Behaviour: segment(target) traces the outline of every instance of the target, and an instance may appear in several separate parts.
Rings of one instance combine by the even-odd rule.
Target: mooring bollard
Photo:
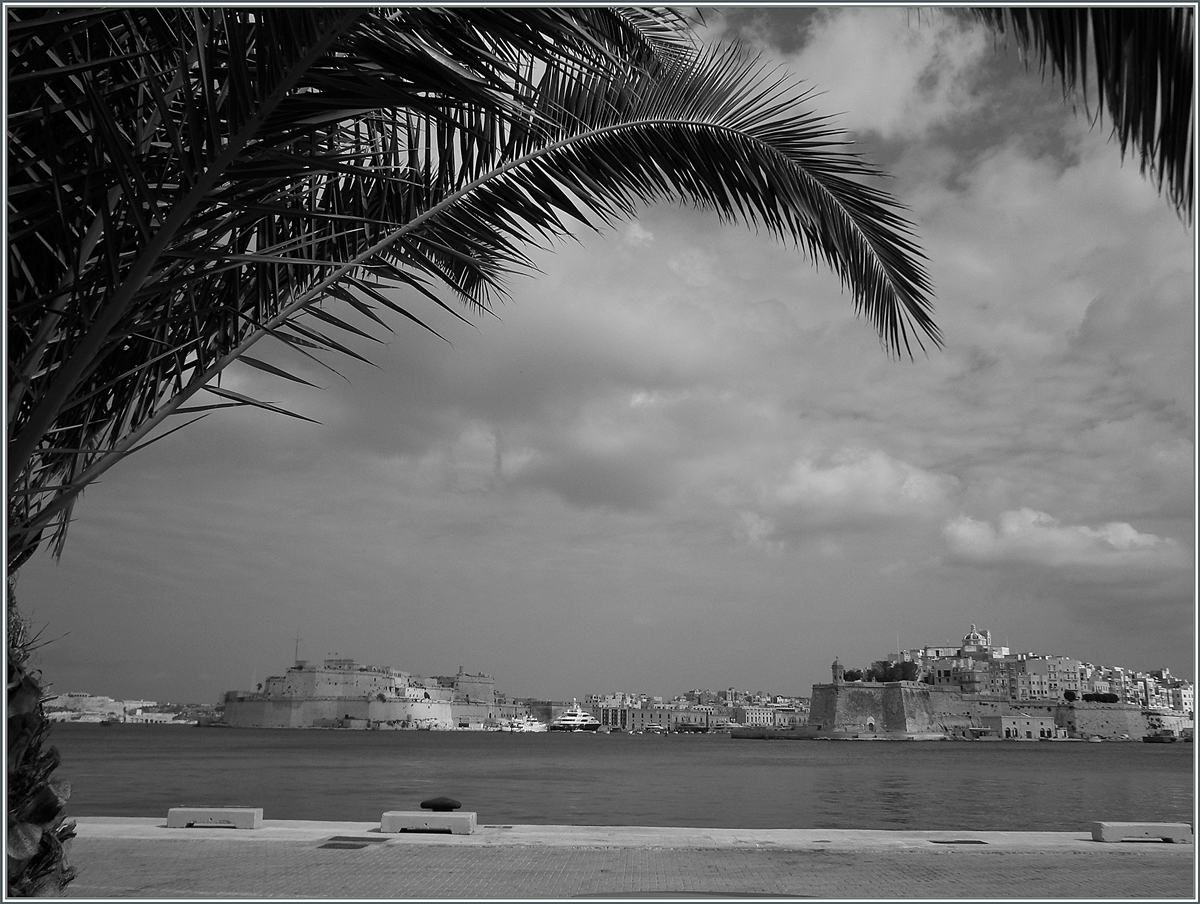
[[[452,813],[463,805],[458,801],[447,797],[438,797],[423,801],[420,805],[423,811],[388,811],[381,816],[380,833],[419,832],[459,834],[471,834],[475,829],[477,816],[475,812]]]
[[[220,827],[242,829],[256,829],[262,827],[263,813],[262,808],[237,807],[175,807],[168,810],[167,828]]]

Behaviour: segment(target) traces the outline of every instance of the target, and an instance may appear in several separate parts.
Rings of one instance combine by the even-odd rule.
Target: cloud
[[[826,463],[806,456],[796,460],[781,483],[773,491],[774,500],[784,507],[819,511],[856,518],[867,515],[875,517],[899,517],[939,510],[957,485],[954,478],[936,474],[895,458],[880,450],[847,449],[834,453]]]
[[[511,482],[513,486],[538,488],[550,490],[572,505],[582,508],[607,507],[620,511],[651,510],[668,492],[671,484],[669,472],[662,461],[656,461],[646,450],[634,448],[601,451],[576,448],[533,456],[518,469]]]
[[[637,222],[633,221],[625,225],[623,229],[623,234],[624,240],[627,244],[635,246],[649,244],[654,242],[654,233],[645,228]]]
[[[756,490],[746,489],[758,510],[740,509],[734,534],[753,548],[777,553],[788,542],[814,543],[813,548],[821,558],[836,559],[845,555],[847,536],[886,533],[903,521],[924,525],[942,516],[959,485],[955,478],[923,469],[878,450],[851,448],[825,454],[810,454],[793,459],[774,482],[760,483]],[[843,536],[836,540],[830,532]],[[731,473],[724,476],[732,482]]]
[[[1113,571],[1151,571],[1186,568],[1190,559],[1181,545],[1173,539],[1139,532],[1127,523],[1114,522],[1095,528],[1079,525],[1064,525],[1046,513],[1025,508],[1001,513],[997,526],[962,515],[946,523],[943,534],[952,556],[961,561],[989,565],[1030,564],[1049,569],[1068,569],[1077,574],[1091,572],[1098,581],[1111,579]]]
[[[778,554],[783,551],[785,544],[778,540],[771,539],[776,529],[775,523],[770,519],[751,511],[740,511],[738,515],[738,520],[735,526],[735,535],[752,548],[772,554]]]
[[[668,268],[687,285],[694,288],[706,287],[712,285],[716,280],[712,257],[699,249],[689,249],[684,253],[668,261]]]
[[[809,29],[803,50],[792,59],[790,68],[817,85],[823,93],[819,100],[822,111],[839,114],[837,124],[857,133],[875,133],[884,138],[916,139],[973,111],[982,101],[973,90],[982,57],[993,50],[983,29],[958,17],[942,15],[906,22],[907,11],[896,9],[893,16],[880,15],[878,10],[845,8],[822,9]],[[846,66],[847,59],[861,60],[861,65]]]
[[[1098,660],[1117,665],[1140,646],[1147,662],[1162,661],[1164,651],[1173,650],[1172,658],[1185,654],[1195,615],[1193,554],[1175,539],[1137,530],[1127,522],[1109,522],[1097,527],[1062,523],[1046,513],[1026,508],[1002,513],[996,526],[964,516],[953,519],[944,525],[943,538],[949,553],[947,564],[961,566],[990,582],[989,599],[1002,601],[1010,613],[1025,609],[1024,622],[1056,625],[1066,616],[1074,629],[1056,628],[1061,638],[1074,637],[1074,655],[1084,655],[1079,644],[1112,651]]]

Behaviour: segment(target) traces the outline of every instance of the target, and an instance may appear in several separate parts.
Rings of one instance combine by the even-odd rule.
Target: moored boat
[[[501,730],[515,733],[536,732],[544,732],[548,730],[547,724],[536,718],[531,716],[524,716],[510,719],[501,726]]]
[[[1161,729],[1153,733],[1143,736],[1142,741],[1148,743],[1172,743],[1177,742],[1178,738],[1173,730],[1169,729]]]
[[[591,714],[579,707],[574,700],[571,707],[550,723],[549,730],[554,731],[587,732],[597,732],[601,723]]]

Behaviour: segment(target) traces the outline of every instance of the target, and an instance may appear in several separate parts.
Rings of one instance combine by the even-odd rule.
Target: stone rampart
[[[1050,718],[1073,737],[1128,738],[1137,740],[1154,728],[1167,728],[1180,733],[1192,727],[1185,714],[1148,712],[1132,704],[1071,703],[1049,700],[1011,702],[1003,698],[963,694],[958,688],[930,686],[914,682],[837,682],[813,685],[810,713],[805,733],[890,734],[943,734],[949,737],[972,737],[972,729],[984,728],[984,718],[1020,713]]]
[[[866,734],[888,734],[968,736],[971,729],[982,727],[982,716],[1006,712],[1006,702],[997,699],[966,697],[956,688],[930,686],[916,682],[840,682],[813,686],[808,728],[815,731]]]
[[[282,698],[256,694],[237,697],[227,696],[225,703],[225,722],[232,727],[261,728],[326,728],[339,727],[420,728],[451,729],[465,723],[477,728],[496,713],[487,706],[471,704],[452,704],[448,701],[391,699],[379,700],[377,696],[305,698]]]
[[[1113,704],[1076,702],[1059,706],[1055,723],[1065,726],[1072,736],[1088,738],[1120,739],[1127,736],[1131,739],[1138,740],[1147,733],[1147,722],[1143,710],[1138,706],[1130,704]]]
[[[837,703],[836,684],[813,684],[810,699],[810,708],[807,725],[812,729],[829,731],[833,730],[837,717]]]
[[[937,688],[915,682],[838,682],[813,686],[808,727],[815,730],[867,734],[905,734],[956,733],[978,724],[970,707],[962,699],[962,694],[956,690]]]

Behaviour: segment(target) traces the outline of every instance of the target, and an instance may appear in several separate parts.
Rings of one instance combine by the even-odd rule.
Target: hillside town
[[[1191,718],[1195,706],[1192,682],[1171,676],[1169,668],[1140,672],[1120,667],[1102,666],[1065,656],[1011,652],[1008,646],[993,644],[991,631],[979,631],[973,623],[959,647],[925,646],[890,654],[887,659],[874,662],[862,677],[872,672],[881,676],[903,671],[906,664],[911,664],[908,674],[915,674],[915,679],[931,685],[957,687],[965,694],[993,697],[1015,703],[1038,700],[1063,700],[1069,702],[1091,695],[1115,695],[1115,702],[1185,713]]]
[[[1190,738],[1194,717],[1193,683],[1171,675],[1168,668],[1140,672],[1122,667],[1099,665],[1062,655],[1010,651],[1008,646],[994,643],[991,632],[972,626],[959,645],[925,645],[892,653],[862,669],[847,669],[835,660],[832,684],[853,688],[905,682],[952,692],[974,713],[979,726],[964,727],[959,736],[981,737],[992,729],[999,738],[1016,731],[1014,720],[1024,718],[1043,737],[1066,737],[1079,727],[1066,713],[1055,713],[1063,705],[1107,704],[1137,710],[1142,720],[1126,724],[1145,725],[1146,732],[1167,731]],[[644,695],[615,694],[590,696],[586,701],[603,724],[621,728],[647,721],[634,711],[658,710],[671,714],[666,718],[672,726],[705,723],[711,726],[793,730],[801,727],[817,729],[830,728],[818,719],[830,720],[829,712],[821,711],[814,722],[813,699],[763,694],[744,694],[731,689],[720,692],[694,690],[668,701]],[[862,725],[873,733],[878,726],[867,718]]]

